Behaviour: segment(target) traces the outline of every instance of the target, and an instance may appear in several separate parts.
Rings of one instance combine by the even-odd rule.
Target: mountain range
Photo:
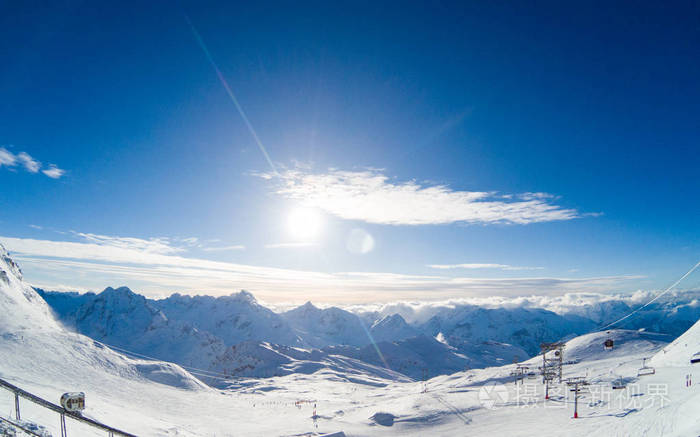
[[[61,322],[68,328],[107,344],[138,354],[226,376],[251,377],[280,376],[295,372],[312,373],[322,367],[333,368],[351,362],[386,369],[395,379],[404,376],[416,379],[451,373],[468,368],[483,368],[524,360],[537,354],[540,343],[570,338],[593,331],[602,323],[631,311],[630,306],[622,301],[608,301],[571,308],[561,313],[530,307],[493,308],[464,304],[442,308],[426,320],[409,323],[400,314],[356,313],[338,307],[320,308],[309,302],[285,312],[275,312],[261,304],[247,290],[221,297],[174,294],[164,299],[149,299],[124,287],[106,289],[99,293],[72,293],[37,290]],[[685,300],[664,301],[641,312],[636,322],[675,337],[688,328],[700,317],[700,307],[692,294]]]

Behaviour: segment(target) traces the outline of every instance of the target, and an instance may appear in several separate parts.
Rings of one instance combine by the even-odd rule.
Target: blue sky
[[[257,5],[153,2],[94,5],[69,1],[47,7],[14,5],[0,18],[2,62],[0,83],[0,240],[18,257],[29,282],[48,288],[85,290],[125,284],[152,296],[176,292],[226,294],[244,287],[268,301],[356,302],[584,292],[625,292],[664,288],[700,259],[699,147],[700,7],[695,3],[566,4],[505,2],[380,4],[272,3]],[[229,85],[273,163],[271,168],[225,88]],[[698,287],[700,279],[694,274],[681,287]]]

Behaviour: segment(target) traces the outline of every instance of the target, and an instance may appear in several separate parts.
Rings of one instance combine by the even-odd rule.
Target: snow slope
[[[266,377],[281,376],[293,374],[311,374],[323,369],[346,375],[398,381],[411,381],[402,374],[383,367],[374,365],[344,356],[336,355],[317,349],[310,350],[281,345],[277,345],[264,342],[249,341],[240,343],[228,349],[221,359],[218,369],[225,374],[240,377]]]
[[[700,434],[700,391],[697,384],[686,387],[684,377],[698,369],[680,362],[671,366],[659,361],[654,375],[636,378],[640,360],[663,347],[663,341],[632,331],[617,332],[619,347],[604,355],[601,341],[607,333],[571,338],[566,349],[579,363],[564,366],[564,376],[587,375],[592,384],[579,401],[579,420],[572,419],[573,397],[566,388],[555,383],[550,400],[544,401],[538,378],[526,379],[526,385],[515,386],[510,375],[514,365],[469,370],[433,378],[426,383],[384,379],[377,376],[350,374],[341,369],[322,368],[311,374],[298,373],[262,379],[240,379],[231,382],[227,390],[214,390],[196,383],[167,385],[157,381],[162,373],[176,368],[183,378],[192,378],[176,366],[127,359],[81,335],[69,333],[53,321],[44,304],[24,285],[3,249],[0,264],[5,279],[0,285],[0,328],[0,377],[45,398],[57,400],[64,391],[85,391],[87,398],[86,415],[139,435],[200,436],[275,436],[339,434],[349,436],[503,435],[516,436],[542,435],[561,436],[579,435],[614,436],[694,436]],[[22,417],[45,426],[58,436],[58,417],[22,401]],[[68,435],[101,435],[68,420]],[[6,415],[14,409],[11,396],[0,396],[0,415]],[[697,342],[697,328],[681,342],[668,345],[667,357],[681,344]],[[629,384],[625,390],[605,391],[616,376],[624,378]],[[538,366],[540,358],[534,357],[526,362]],[[667,390],[659,395],[659,387]]]
[[[700,321],[698,321],[687,331],[651,358],[651,365],[670,366],[678,366],[680,367],[689,366],[691,357],[700,355]],[[700,364],[695,364],[694,367],[700,367]]]

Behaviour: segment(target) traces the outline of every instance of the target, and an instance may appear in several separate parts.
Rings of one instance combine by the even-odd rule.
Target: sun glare
[[[320,214],[316,210],[305,208],[295,208],[289,215],[287,221],[288,230],[292,237],[298,240],[312,240],[318,236],[322,227],[322,219]]]

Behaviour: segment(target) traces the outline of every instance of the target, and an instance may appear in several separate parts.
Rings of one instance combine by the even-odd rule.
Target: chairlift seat
[[[643,367],[638,370],[637,376],[642,376],[651,375],[655,374],[655,369],[652,367]]]

